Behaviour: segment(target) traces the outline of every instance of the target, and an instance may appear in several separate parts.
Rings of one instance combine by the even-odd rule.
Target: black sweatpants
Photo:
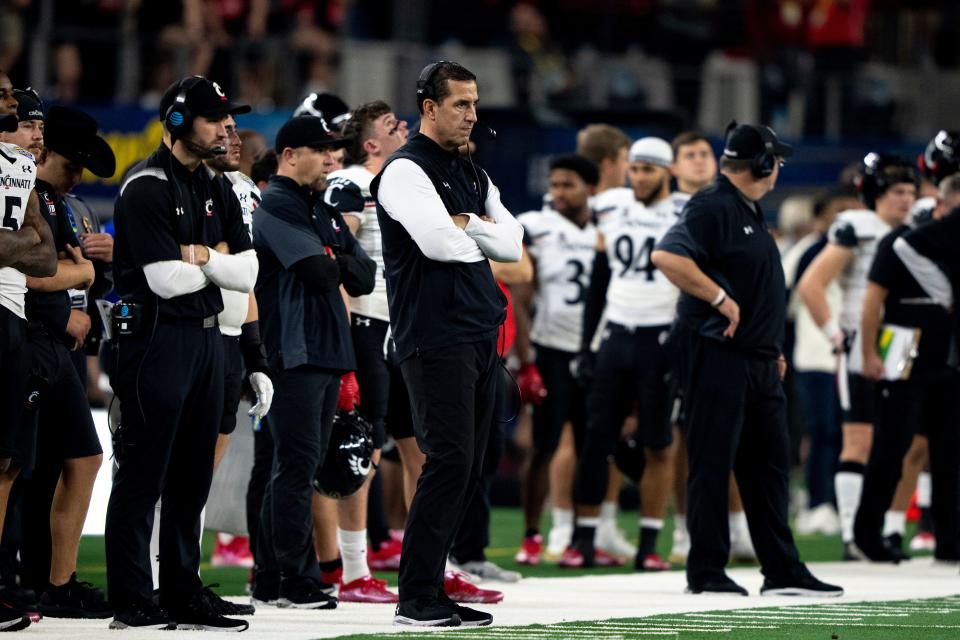
[[[199,515],[207,499],[213,472],[213,457],[223,407],[223,340],[217,325],[204,329],[199,322],[174,324],[160,321],[152,335],[148,325],[137,336],[121,337],[116,343],[117,371],[111,382],[120,404],[119,449],[115,449],[117,465],[107,512],[105,538],[109,601],[119,611],[152,596],[153,585],[149,552],[149,545],[156,503],[162,497],[160,532],[160,604],[166,609],[175,609],[190,601],[203,587],[199,577],[200,551]]]
[[[484,459],[495,402],[498,356],[494,337],[483,341],[421,351],[403,361],[401,367],[409,393],[417,441],[426,458],[408,516],[403,543],[399,576],[400,600],[408,600],[423,597],[436,597],[442,592],[445,563],[459,525],[471,504],[482,475]]]
[[[788,523],[789,438],[786,423],[785,396],[774,359],[754,357],[726,344],[684,331],[686,337],[677,343],[685,353],[683,371],[686,433],[689,463],[687,524],[692,539],[686,570],[689,586],[697,587],[722,576],[730,551],[728,519],[728,477],[733,469],[739,486],[752,539],[765,576],[778,581],[789,581],[802,566]]]
[[[318,468],[322,465],[330,437],[339,391],[340,377],[338,373],[307,366],[283,371],[276,376],[275,393],[269,416],[269,426],[274,446],[271,476],[264,493],[259,531],[257,535],[257,562],[259,579],[275,578],[279,574],[281,580],[310,577],[319,579],[320,572],[312,540],[312,510],[313,482]]]
[[[861,500],[854,523],[854,534],[857,545],[866,550],[878,549],[882,543],[882,528],[885,513],[889,507],[902,473],[902,462],[916,433],[928,435],[933,490],[931,506],[936,538],[935,558],[950,561],[960,560],[958,517],[960,469],[960,380],[955,373],[945,373],[941,378],[931,380],[888,381],[878,383],[878,419],[875,425],[870,457],[865,475]]]
[[[249,542],[249,547],[258,565],[259,561],[257,551],[264,494],[272,472],[274,450],[273,439],[270,431],[269,414],[261,420],[259,431],[254,432],[254,460],[246,496],[246,517]]]

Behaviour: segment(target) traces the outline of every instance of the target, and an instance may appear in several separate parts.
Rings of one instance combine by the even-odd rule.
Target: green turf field
[[[554,564],[544,563],[537,567],[520,567],[512,560],[523,532],[522,511],[514,508],[495,508],[491,517],[491,544],[487,551],[488,558],[506,568],[518,570],[526,577],[574,576],[585,574],[622,573],[632,572],[632,567],[592,569],[583,570],[561,569]],[[224,595],[243,595],[248,576],[248,570],[233,568],[213,568],[208,564],[213,542],[213,534],[208,532],[204,535],[202,574],[205,583],[220,583],[218,592]],[[103,537],[86,537],[82,540],[78,568],[78,576],[99,586],[106,587]],[[835,561],[840,559],[840,537],[810,536],[797,536],[797,542],[803,561]],[[658,539],[659,550],[665,558],[669,551],[672,532],[672,518],[667,518],[665,526]],[[620,522],[629,539],[636,539],[636,513],[621,513]],[[383,573],[376,576],[385,579],[392,585],[396,584],[396,573]],[[912,524],[908,531],[908,540],[913,530]]]
[[[345,636],[352,640],[375,638],[411,639],[416,637],[445,638],[456,637],[521,640],[575,638],[579,639],[676,638],[684,640],[720,640],[726,638],[754,640],[775,638],[779,640],[857,640],[945,639],[960,637],[960,595],[955,597],[881,602],[778,607],[728,611],[715,611],[596,621],[478,629],[436,630],[425,633],[406,633]]]

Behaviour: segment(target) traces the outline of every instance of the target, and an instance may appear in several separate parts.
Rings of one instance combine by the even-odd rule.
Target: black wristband
[[[248,375],[254,372],[261,372],[266,373],[269,377],[270,373],[266,352],[260,338],[259,321],[253,321],[242,324],[239,343],[246,370]]]

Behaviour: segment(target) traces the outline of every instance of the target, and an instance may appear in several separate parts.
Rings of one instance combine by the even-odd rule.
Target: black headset
[[[186,101],[188,92],[199,83],[207,79],[200,75],[182,79],[178,86],[178,93],[172,104],[168,108],[164,116],[164,122],[173,142],[184,137],[191,129],[194,117],[190,111]]]
[[[437,101],[437,93],[436,88],[432,82],[433,76],[441,65],[448,64],[448,61],[442,60],[427,65],[422,70],[417,81],[417,105],[419,110],[422,106],[423,102],[428,99]]]

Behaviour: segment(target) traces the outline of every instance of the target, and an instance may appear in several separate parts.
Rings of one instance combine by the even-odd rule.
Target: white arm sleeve
[[[251,292],[256,282],[259,265],[255,250],[251,249],[235,255],[222,254],[208,247],[209,255],[208,263],[200,267],[204,274],[213,282],[222,288],[243,293]]]
[[[893,248],[895,252],[914,278],[934,301],[948,309],[953,305],[953,293],[949,279],[934,262],[916,251],[904,238],[900,237],[894,241]]]
[[[402,225],[425,256],[430,259],[442,262],[478,262],[486,259],[477,242],[456,226],[446,209],[433,184],[420,167],[409,159],[398,159],[388,165],[382,176],[378,193],[378,199],[388,215]]]
[[[166,299],[199,291],[206,287],[210,281],[200,267],[178,260],[156,262],[144,265],[143,269],[149,288],[161,298]]]
[[[469,214],[470,221],[464,230],[479,246],[486,257],[497,262],[516,262],[520,260],[522,249],[523,227],[503,205],[500,200],[499,189],[488,179],[489,188],[485,204],[486,214],[497,222],[493,223],[484,221],[474,214]]]

